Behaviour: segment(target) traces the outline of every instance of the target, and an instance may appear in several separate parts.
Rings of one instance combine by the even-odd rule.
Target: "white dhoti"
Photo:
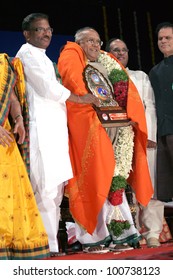
[[[147,156],[151,178],[154,190],[154,194],[153,199],[152,198],[146,207],[141,206],[143,205],[138,206],[140,207],[138,219],[139,219],[139,228],[143,226],[144,226],[145,230],[146,231],[142,233],[143,236],[146,240],[152,237],[159,239],[160,233],[161,233],[163,228],[164,210],[164,203],[154,198],[156,198],[157,197],[155,185],[156,185],[156,160],[157,150],[155,149],[147,149]]]
[[[43,102],[39,98],[35,100],[37,110],[35,111],[36,121],[30,121],[30,176],[38,207],[42,217],[48,236],[50,252],[59,252],[57,236],[59,227],[60,213],[60,207],[63,197],[64,187],[69,179],[73,177],[71,164],[69,155],[68,138],[68,131],[66,123],[66,108],[60,110],[59,105],[54,102],[47,101],[47,103]],[[50,122],[50,118],[61,119],[61,122],[57,123],[55,128],[55,122]]]

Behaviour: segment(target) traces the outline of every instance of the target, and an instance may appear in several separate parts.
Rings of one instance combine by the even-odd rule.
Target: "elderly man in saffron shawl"
[[[65,191],[69,197],[70,210],[75,221],[76,233],[76,237],[83,245],[83,247],[90,251],[99,250],[101,245],[110,246],[119,244],[126,243],[133,245],[139,241],[140,236],[134,225],[130,210],[124,192],[123,193],[123,201],[118,202],[113,205],[108,198],[112,184],[118,187],[116,179],[121,179],[123,176],[133,188],[135,192],[137,200],[143,205],[147,205],[153,193],[153,190],[149,173],[146,155],[147,131],[146,127],[145,114],[139,95],[129,78],[128,83],[127,102],[126,106],[128,117],[137,125],[133,128],[130,126],[124,129],[120,128],[118,133],[117,142],[113,144],[113,139],[111,130],[103,127],[97,116],[97,113],[91,105],[73,104],[67,101],[67,103],[70,149],[70,153],[74,174],[74,178],[70,180]],[[85,27],[78,30],[75,35],[75,42],[67,42],[60,55],[57,65],[64,86],[65,86],[79,96],[86,94],[87,90],[83,75],[86,65],[90,64],[101,71],[104,75],[109,77],[109,73],[112,68],[117,68],[124,72],[124,67],[111,55],[100,50],[102,43],[99,35],[97,31],[90,27]],[[129,162],[132,157],[131,153],[127,154],[127,166],[122,166],[119,153],[123,153],[123,149],[119,143],[123,142],[128,145],[131,141],[134,134],[134,144],[133,163],[129,166]],[[132,144],[129,149],[133,149]]]

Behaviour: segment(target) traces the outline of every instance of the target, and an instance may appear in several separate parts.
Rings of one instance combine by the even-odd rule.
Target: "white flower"
[[[120,175],[127,179],[132,168],[133,149],[134,147],[134,132],[132,126],[126,126],[128,127],[123,127],[119,128],[118,137],[116,145],[115,154],[116,162],[116,166],[114,172],[114,176],[116,176]],[[98,62],[99,62],[106,68],[108,75],[109,77],[109,75],[113,69],[123,70],[119,63],[104,52],[99,55]]]
[[[98,58],[98,62],[100,62],[107,70],[108,75],[110,74],[113,69],[123,70],[122,69],[122,68],[119,63],[108,55],[107,54],[105,51],[104,53],[100,53],[99,57]]]
[[[134,132],[132,126],[126,126],[128,127],[123,127],[119,128],[119,133],[116,145],[115,154],[116,161],[116,165],[114,173],[114,176],[122,175],[125,179],[127,179],[132,166],[133,151],[134,145]]]

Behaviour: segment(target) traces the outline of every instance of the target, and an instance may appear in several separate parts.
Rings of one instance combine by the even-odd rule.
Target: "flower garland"
[[[127,185],[126,179],[123,177],[119,175],[114,177],[113,177],[110,190],[109,193],[108,198],[111,204],[115,206],[118,205],[122,203],[122,200],[123,192]]]
[[[118,137],[116,145],[115,153],[116,163],[116,167],[114,171],[114,176],[116,176],[120,175],[126,179],[127,179],[131,170],[132,166],[133,153],[134,145],[134,132],[132,126],[126,126],[128,127],[123,127],[119,128]]]
[[[128,126],[126,127],[120,127],[118,131],[118,138],[116,143],[116,147],[114,151],[116,160],[116,167],[114,171],[114,175],[110,189],[108,197],[109,200],[112,205],[116,206],[122,203],[124,189],[126,188],[127,184],[126,180],[128,177],[132,167],[132,163],[134,143],[134,134],[132,126]],[[128,83],[128,77],[126,73],[117,61],[109,56],[106,52],[102,52],[99,56],[98,61],[107,69],[108,77],[112,84],[114,88],[114,93],[115,93],[115,89],[114,85],[118,82],[122,85],[122,82]],[[107,225],[110,232],[113,232],[114,236],[118,237],[122,234],[124,230],[128,230],[130,228],[130,224],[128,221],[113,219]],[[128,85],[124,92],[122,91],[122,87],[119,88],[119,97],[126,102],[127,96]],[[116,98],[117,96],[115,95],[115,99],[118,101]],[[126,106],[126,103],[122,104]],[[124,95],[126,91],[126,96]]]
[[[119,176],[113,177],[111,186],[110,190],[113,191],[121,190],[121,189],[126,187],[127,183],[126,185],[126,181],[124,177],[120,175]]]
[[[108,76],[108,78],[110,74],[113,69],[122,70],[122,68],[118,62],[112,58],[105,52],[101,52],[98,58],[98,62],[99,62],[106,68]]]
[[[127,179],[131,170],[132,164],[133,153],[134,143],[134,132],[132,126],[126,126],[128,127],[123,127],[119,128],[118,135],[115,152],[116,163],[116,167],[114,172],[114,176],[118,176],[119,175]],[[102,52],[99,56],[98,61],[99,62],[106,68],[108,74],[108,78],[111,80],[112,84],[117,78],[113,78],[113,73],[117,75],[117,70],[122,73],[119,76],[119,82],[121,77],[123,77],[123,79],[127,81],[128,77],[124,70],[122,68],[120,64],[114,59],[109,56],[106,52]]]
[[[122,235],[123,231],[129,229],[130,227],[130,225],[128,221],[117,220],[113,220],[109,223],[111,224],[108,224],[108,228],[110,232],[114,232],[112,233],[118,237]]]
[[[104,53],[103,53],[99,55],[98,61],[102,63],[103,65],[107,70],[109,79],[113,86],[114,92],[114,97],[115,99],[121,107],[126,107],[127,100],[128,84],[128,76],[127,74],[115,60]]]
[[[115,100],[118,102],[119,106],[124,107],[126,108],[127,102],[128,83],[128,77],[124,70],[113,69],[110,74],[109,77],[109,79],[113,85],[114,93]]]

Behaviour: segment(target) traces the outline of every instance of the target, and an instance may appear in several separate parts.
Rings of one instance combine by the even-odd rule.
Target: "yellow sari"
[[[0,260],[11,259],[43,259],[49,257],[49,251],[48,238],[37,206],[32,188],[27,172],[26,165],[23,160],[20,153],[15,138],[14,141],[9,147],[0,145]],[[0,57],[0,125],[9,131],[12,129],[8,118],[9,106],[9,98],[11,93],[11,89],[15,84],[15,75],[12,69],[10,68],[7,60],[8,56],[5,54],[1,54]]]

